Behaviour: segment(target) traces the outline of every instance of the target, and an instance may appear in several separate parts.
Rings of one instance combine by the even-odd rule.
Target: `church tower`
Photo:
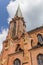
[[[18,7],[18,8],[14,17],[13,19],[12,17],[12,21],[10,21],[8,34],[6,38],[3,42],[3,47],[0,57],[0,65],[43,65],[43,26],[31,31],[27,32],[25,30],[26,27],[23,16],[22,17],[22,13],[19,6]]]
[[[12,21],[10,21],[9,34],[11,38],[20,37],[24,32],[25,34],[25,29],[26,27],[23,16],[22,17],[22,13],[19,6],[18,7],[18,8],[14,18],[12,18]]]

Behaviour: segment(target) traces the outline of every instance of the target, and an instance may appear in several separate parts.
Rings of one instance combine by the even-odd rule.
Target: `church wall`
[[[21,65],[23,64],[23,52],[18,52],[20,53],[15,53],[9,54],[8,59],[8,65],[13,65],[13,62],[17,59],[19,59],[21,61]]]
[[[24,61],[23,65],[31,65],[31,56],[30,51],[25,51],[24,54]]]
[[[43,54],[43,47],[41,47],[34,49],[30,50],[31,54],[31,59],[32,63],[31,61],[32,65],[38,65],[38,62],[37,57],[39,54]]]
[[[31,43],[32,47],[37,46],[38,42],[38,40],[37,35],[40,34],[41,34],[43,38],[43,28],[35,30],[34,30],[28,33],[31,38],[32,41],[33,39],[32,45]]]

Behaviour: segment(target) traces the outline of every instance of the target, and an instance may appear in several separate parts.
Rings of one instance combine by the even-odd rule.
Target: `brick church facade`
[[[3,41],[3,47],[0,57],[0,65],[43,65],[43,26],[40,27],[35,29],[28,32],[26,32],[26,27],[24,19],[21,12],[20,7],[18,7],[16,14],[14,17],[13,19],[12,17],[12,21],[10,21],[9,27],[8,34],[6,38],[7,39]]]

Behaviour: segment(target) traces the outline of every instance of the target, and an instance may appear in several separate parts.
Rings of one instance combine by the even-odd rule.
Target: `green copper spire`
[[[22,13],[20,9],[20,7],[19,5],[16,13],[16,16],[21,17],[22,17]]]

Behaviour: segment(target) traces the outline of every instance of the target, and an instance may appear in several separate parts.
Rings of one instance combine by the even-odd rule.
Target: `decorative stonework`
[[[4,60],[0,60],[0,64],[3,65],[4,65],[4,64],[6,61],[6,59],[2,59]]]

